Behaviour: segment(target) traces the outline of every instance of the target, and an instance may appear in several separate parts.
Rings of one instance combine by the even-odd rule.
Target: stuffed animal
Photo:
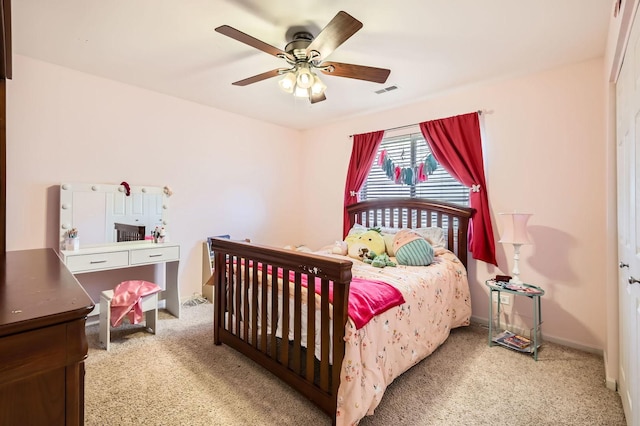
[[[398,232],[394,238],[393,247],[397,263],[401,265],[414,266],[428,266],[433,262],[434,256],[434,252],[433,248],[426,239],[416,232],[406,229]]]
[[[284,246],[284,249],[301,252],[312,253],[312,250],[306,246],[302,245],[286,245],[288,246]]]
[[[346,241],[335,241],[335,243],[324,246],[316,251],[319,253],[330,254],[347,255],[348,250],[348,246]]]
[[[368,263],[375,267],[382,268],[387,267],[385,266],[395,267],[396,263],[392,261],[389,256],[385,253],[378,255],[370,251],[364,259],[363,259],[365,263]]]
[[[331,251],[333,254],[346,255],[348,251],[348,244],[344,241],[336,241],[334,245],[332,247]]]
[[[362,233],[350,235],[345,239],[348,247],[348,255],[351,257],[362,260],[367,253],[372,252],[376,254],[381,253],[379,254],[385,253],[385,243],[379,229],[372,228]]]
[[[359,242],[359,234],[353,234],[347,236],[344,241],[347,245],[347,256],[358,259],[362,259],[365,253],[363,253],[363,249],[367,249],[365,245]]]

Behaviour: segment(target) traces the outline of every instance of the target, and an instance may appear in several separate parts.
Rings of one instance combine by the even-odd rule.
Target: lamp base
[[[517,243],[513,243],[514,249],[514,264],[512,272],[512,277],[510,281],[510,283],[515,284],[523,284],[523,283],[519,278],[519,266],[518,268],[519,256],[520,248],[521,244]]]

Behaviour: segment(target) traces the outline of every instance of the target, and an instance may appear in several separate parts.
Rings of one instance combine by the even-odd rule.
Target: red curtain
[[[352,152],[348,169],[345,188],[344,197],[343,239],[347,235],[350,226],[350,222],[346,207],[359,201],[358,194],[366,179],[375,157],[375,155],[384,135],[384,131],[376,131],[370,133],[354,135],[353,142]]]
[[[462,115],[420,123],[420,128],[436,159],[449,173],[470,189],[470,206],[476,210],[471,220],[469,230],[469,249],[474,258],[497,266],[495,255],[495,244],[491,221],[483,163],[482,146],[478,113],[471,113]]]

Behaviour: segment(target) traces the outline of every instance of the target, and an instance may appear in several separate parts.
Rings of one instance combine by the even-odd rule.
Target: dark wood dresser
[[[95,304],[52,249],[35,249],[30,250],[6,252],[1,264],[0,291],[0,425],[82,425],[84,421],[84,361],[88,352],[85,330],[85,319]]]

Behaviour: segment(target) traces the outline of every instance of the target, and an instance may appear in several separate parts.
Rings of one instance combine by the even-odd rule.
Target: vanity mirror
[[[162,226],[168,232],[168,212],[170,191],[167,187],[143,186],[130,186],[125,183],[120,185],[106,184],[63,183],[60,187],[60,240],[62,244],[71,230],[77,230],[77,236],[82,247],[118,242],[116,224],[123,224],[128,229],[139,229],[143,235],[141,239],[150,235],[156,226]]]

